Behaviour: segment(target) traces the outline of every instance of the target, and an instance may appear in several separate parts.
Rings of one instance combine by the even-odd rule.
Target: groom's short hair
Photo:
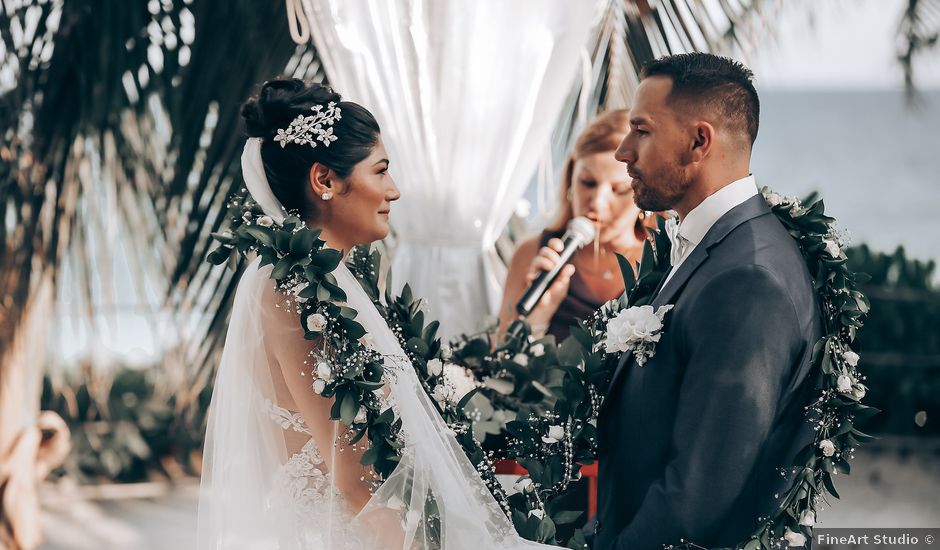
[[[698,52],[666,56],[646,64],[642,70],[641,77],[664,76],[671,78],[672,87],[667,101],[680,104],[694,111],[708,110],[721,118],[729,128],[747,136],[752,146],[758,133],[759,119],[759,97],[752,82],[753,73],[740,62],[711,54]]]

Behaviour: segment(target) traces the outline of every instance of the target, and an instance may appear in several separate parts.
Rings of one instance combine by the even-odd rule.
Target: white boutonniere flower
[[[655,355],[655,345],[661,338],[665,315],[675,306],[666,304],[655,310],[651,305],[629,307],[618,313],[607,322],[606,338],[603,344],[607,354],[628,352],[632,352],[639,366],[643,366],[646,362]]]

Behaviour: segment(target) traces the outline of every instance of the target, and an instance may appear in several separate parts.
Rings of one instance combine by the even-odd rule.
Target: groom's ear
[[[334,188],[333,184],[334,174],[332,170],[319,162],[315,162],[310,169],[309,178],[310,185],[316,196],[320,196],[326,192],[334,193]]]
[[[698,162],[703,160],[709,153],[714,143],[716,132],[714,127],[706,121],[699,121],[693,128],[692,144],[691,153],[693,162]]]

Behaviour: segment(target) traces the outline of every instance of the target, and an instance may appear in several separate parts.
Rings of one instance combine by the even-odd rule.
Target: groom
[[[815,394],[816,373],[810,373],[812,349],[821,334],[822,322],[811,279],[797,245],[761,197],[748,167],[758,127],[759,102],[750,71],[738,62],[708,54],[694,53],[661,58],[644,67],[631,113],[630,130],[615,155],[628,166],[637,205],[647,211],[675,210],[681,220],[672,240],[671,268],[652,303],[654,307],[672,304],[653,358],[640,367],[627,352],[615,372],[599,418],[599,494],[594,550],[660,550],[668,544],[692,543],[706,548],[731,547],[745,540],[778,503],[790,480],[779,471],[792,465],[796,452],[812,441],[812,431],[803,413]]]

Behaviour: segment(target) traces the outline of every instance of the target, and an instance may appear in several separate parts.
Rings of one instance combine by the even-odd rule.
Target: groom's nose
[[[623,139],[614,154],[615,159],[624,163],[633,163],[636,159],[635,150],[632,146],[631,141],[631,135],[629,132]]]

